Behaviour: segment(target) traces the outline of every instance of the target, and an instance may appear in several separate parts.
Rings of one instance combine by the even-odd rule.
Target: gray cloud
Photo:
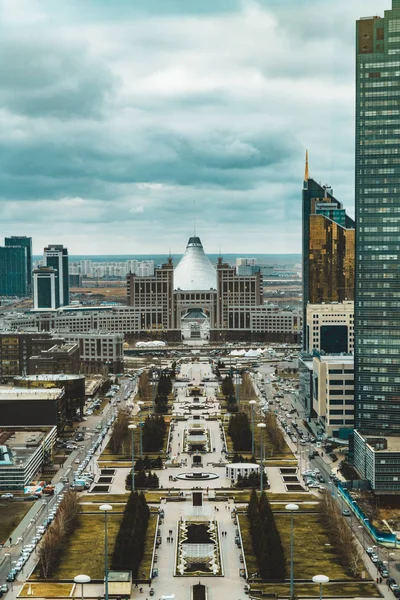
[[[353,203],[354,27],[357,16],[375,13],[376,0],[337,0],[334,4],[321,0],[206,1],[140,0],[136,2],[94,0],[59,2],[14,0],[1,15],[6,28],[0,29],[0,202],[4,234],[33,234],[36,252],[47,243],[50,224],[52,233],[74,253],[119,252],[127,253],[181,251],[191,230],[193,199],[198,207],[198,230],[209,251],[289,252],[300,252],[300,200],[305,148],[309,147],[311,175],[331,185],[348,208]]]

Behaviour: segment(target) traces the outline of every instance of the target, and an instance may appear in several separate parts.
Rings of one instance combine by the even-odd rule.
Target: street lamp
[[[84,584],[90,583],[91,579],[90,576],[83,574],[81,574],[74,577],[74,582],[77,584],[81,584],[81,600],[84,600],[84,594],[83,589]]]
[[[252,455],[254,458],[255,454],[254,435],[254,405],[257,403],[256,400],[251,400],[250,399],[249,404],[251,407],[251,417],[252,437]]]
[[[130,424],[127,428],[131,430],[132,435],[131,444],[132,464],[132,482],[131,489],[133,493],[135,488],[134,479],[134,433],[136,428],[137,430],[137,426],[134,424]]]
[[[266,427],[266,423],[260,423],[256,425],[260,430],[260,494],[264,493],[263,492],[263,477],[264,473],[263,454],[264,454],[263,449],[263,431]]]
[[[144,403],[143,401],[139,400],[137,403],[139,407],[139,416],[140,422],[139,420],[140,434],[140,458],[143,458],[143,453],[142,434],[142,418],[141,407]]]
[[[293,600],[294,596],[294,579],[293,566],[294,544],[294,512],[298,510],[299,506],[293,503],[285,505],[285,509],[290,512],[291,516],[290,537],[290,600]]]
[[[312,577],[312,581],[315,583],[319,584],[320,588],[320,592],[319,596],[320,600],[322,600],[322,585],[329,582],[329,577],[328,577],[324,575],[317,575]]]
[[[105,580],[105,600],[108,600],[108,517],[108,512],[112,510],[112,506],[108,504],[103,504],[99,506],[99,510],[104,512],[105,519],[104,520],[104,558]]]

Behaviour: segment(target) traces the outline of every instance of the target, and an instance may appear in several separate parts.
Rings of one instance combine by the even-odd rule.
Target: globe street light
[[[99,506],[99,510],[104,512],[105,519],[104,522],[104,537],[105,541],[104,546],[104,557],[105,579],[105,600],[108,600],[108,517],[108,512],[112,510],[112,506],[108,504],[103,504]]]
[[[139,408],[139,418],[140,438],[140,458],[143,458],[143,453],[142,434],[142,414],[141,410],[142,406],[144,403],[145,402],[140,400],[136,402]]]
[[[84,584],[90,583],[91,579],[90,576],[83,574],[81,574],[74,577],[74,582],[77,584],[81,584],[81,600],[84,600],[84,594],[83,589]]]
[[[324,575],[317,575],[312,577],[312,581],[315,583],[319,584],[320,588],[320,594],[319,596],[320,600],[322,600],[322,585],[329,582],[329,577],[328,577]]]
[[[285,509],[290,512],[291,516],[290,539],[290,600],[293,600],[294,596],[294,579],[293,566],[294,544],[294,512],[298,510],[299,506],[293,503],[285,505]]]
[[[254,434],[254,405],[257,403],[256,400],[251,400],[250,399],[249,404],[251,407],[251,417],[252,437],[252,455],[254,458],[255,453]]]
[[[260,430],[260,494],[264,493],[263,492],[263,477],[264,473],[263,454],[263,431],[266,427],[266,423],[260,423],[256,425]]]
[[[137,430],[137,426],[134,424],[130,424],[127,429],[130,429],[132,433],[131,446],[132,466],[132,482],[131,489],[133,493],[135,488],[134,477],[134,433],[136,428]]]

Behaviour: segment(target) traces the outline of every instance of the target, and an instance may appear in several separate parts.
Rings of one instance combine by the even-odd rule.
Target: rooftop
[[[26,428],[22,429],[4,428],[0,428],[0,442],[2,442],[0,446],[0,465],[3,467],[7,466],[11,468],[17,464],[23,466],[30,458],[53,428],[51,427],[43,427],[39,428],[31,429]]]
[[[54,400],[60,398],[64,395],[64,390],[61,388],[24,388],[6,385],[2,385],[0,388],[0,401],[13,400],[17,401],[20,400]]]
[[[85,377],[84,375],[72,374],[37,374],[33,375],[19,376],[14,377],[14,381],[18,382],[19,381],[70,381],[78,379],[84,379]]]

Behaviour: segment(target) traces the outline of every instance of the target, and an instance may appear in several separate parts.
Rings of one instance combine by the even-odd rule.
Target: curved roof
[[[190,237],[184,255],[174,270],[174,290],[178,289],[186,291],[197,290],[205,290],[216,289],[216,270],[213,266],[208,258],[205,254],[201,241],[199,237]]]

